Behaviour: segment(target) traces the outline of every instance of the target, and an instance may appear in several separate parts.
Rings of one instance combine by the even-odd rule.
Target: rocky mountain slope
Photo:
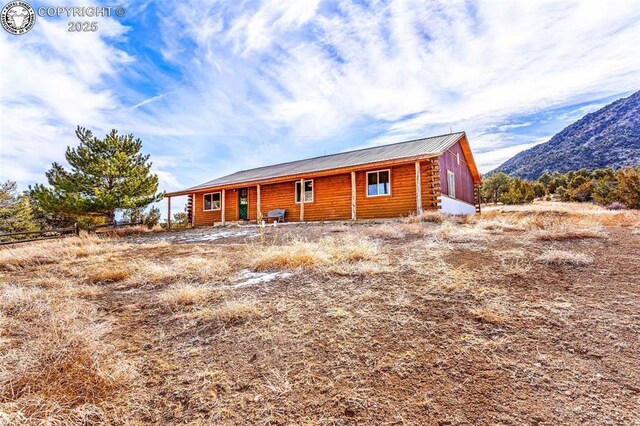
[[[640,164],[640,90],[629,97],[620,99],[595,112],[590,113],[552,137],[549,141],[519,153],[493,171],[528,179],[535,179],[545,172],[557,171],[562,172],[584,168],[618,167]]]

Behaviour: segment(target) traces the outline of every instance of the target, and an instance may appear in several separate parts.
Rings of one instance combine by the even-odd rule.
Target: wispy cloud
[[[283,0],[274,0],[260,5],[253,12],[241,15],[235,18],[226,36],[227,40],[232,41],[236,52],[241,52],[245,56],[255,51],[270,49],[284,35],[288,35],[315,17],[318,6],[320,0],[313,0],[294,2]]]
[[[125,51],[114,47],[112,42],[127,33],[127,27],[111,20],[104,20],[100,33],[87,33],[74,37],[68,33],[65,23],[39,19],[36,26],[25,36],[14,36],[4,33],[0,36],[0,59],[2,66],[1,108],[3,120],[0,129],[0,174],[3,179],[14,179],[23,184],[42,181],[44,172],[52,161],[62,161],[66,145],[74,143],[73,131],[76,125],[85,123],[98,128],[108,128],[109,117],[118,107],[118,97],[109,83],[117,79],[118,68],[134,61]]]
[[[162,99],[170,94],[170,92],[166,93],[164,93],[159,95],[153,96],[138,103],[131,107],[132,111],[133,110],[137,109],[143,106],[159,100]]]

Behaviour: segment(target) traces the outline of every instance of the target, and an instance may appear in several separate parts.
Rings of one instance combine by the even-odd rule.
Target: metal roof
[[[455,143],[463,136],[464,132],[454,133],[362,149],[267,166],[241,171],[209,181],[180,192],[251,182],[269,179],[322,171],[385,161],[389,161],[420,156],[439,155]]]

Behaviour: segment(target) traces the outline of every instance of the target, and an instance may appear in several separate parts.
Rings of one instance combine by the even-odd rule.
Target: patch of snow
[[[289,278],[293,274],[289,272],[260,273],[256,272],[252,272],[248,270],[243,270],[240,274],[242,281],[232,286],[232,288],[240,288],[253,285],[255,284],[268,282],[277,279]]]
[[[189,237],[189,240],[194,241],[213,241],[218,239],[225,238],[244,236],[248,235],[250,233],[247,231],[222,231],[218,232],[209,234],[194,235]]]
[[[226,238],[254,236],[255,232],[247,229],[224,230],[208,229],[203,229],[201,230],[187,230],[176,232],[146,235],[134,239],[134,241],[143,242],[156,240],[177,243],[189,243],[208,242]]]

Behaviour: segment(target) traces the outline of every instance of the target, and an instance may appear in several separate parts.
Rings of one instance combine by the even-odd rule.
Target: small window
[[[390,170],[385,170],[383,171],[367,172],[367,196],[381,196],[390,194]]]
[[[205,194],[204,197],[204,202],[203,211],[215,211],[221,209],[221,195],[220,191],[215,193]]]
[[[457,165],[460,165],[460,153],[456,153],[456,157]]]
[[[304,198],[304,202],[307,203],[313,202],[314,198],[313,187],[313,180],[305,180],[304,183],[305,189],[304,194],[305,194]],[[300,204],[300,188],[301,182],[297,181],[295,185],[295,202]]]
[[[456,196],[455,185],[455,174],[451,171],[448,170],[447,173],[448,194],[448,195],[453,198],[457,197]]]

